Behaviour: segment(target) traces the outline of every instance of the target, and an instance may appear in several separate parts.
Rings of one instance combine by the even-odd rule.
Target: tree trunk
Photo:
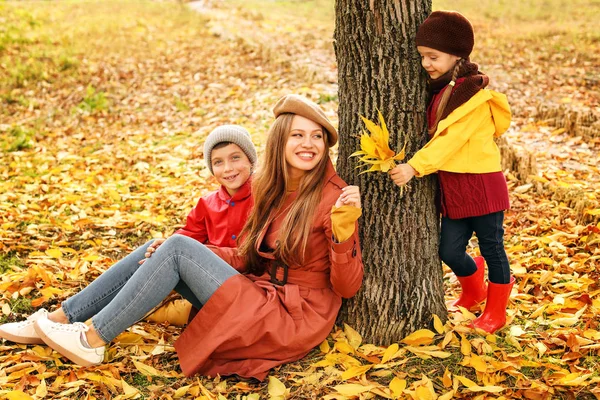
[[[359,114],[372,120],[377,117],[377,107],[383,114],[390,132],[390,147],[398,152],[406,142],[407,160],[427,142],[426,123],[426,81],[414,43],[417,28],[431,11],[431,0],[336,0],[335,52],[338,64],[340,145],[337,166],[338,173],[349,183],[360,186],[363,204],[363,216],[360,222],[365,278],[361,291],[344,305],[340,317],[360,332],[366,341],[383,345],[396,342],[415,330],[431,326],[433,313],[446,320],[441,262],[438,255],[439,221],[434,200],[437,183],[435,176],[412,180],[407,186],[403,196],[387,174],[377,172],[358,175],[357,159],[347,157],[359,148],[358,135],[364,126],[359,118]]]

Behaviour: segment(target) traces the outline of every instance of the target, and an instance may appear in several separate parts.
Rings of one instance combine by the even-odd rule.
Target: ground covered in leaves
[[[238,1],[194,3],[194,9],[172,3],[58,2],[46,3],[0,2],[0,323],[22,319],[38,307],[51,308],[87,284],[127,252],[151,237],[167,236],[175,230],[200,195],[215,187],[201,161],[201,143],[206,133],[221,122],[246,125],[260,147],[271,118],[270,108],[283,93],[304,93],[320,103],[334,120],[337,106],[336,66],[332,48],[333,8],[330,0],[260,2]],[[517,118],[503,145],[511,155],[509,178],[513,208],[506,216],[506,239],[516,283],[508,313],[511,324],[496,335],[483,336],[464,327],[473,314],[454,312],[445,325],[433,320],[431,329],[419,331],[385,349],[364,342],[351,327],[341,327],[303,361],[281,367],[262,383],[234,379],[183,378],[172,345],[181,329],[142,322],[117,338],[109,347],[105,365],[79,369],[45,347],[0,343],[0,395],[10,399],[73,398],[369,398],[373,397],[427,399],[471,398],[586,399],[600,398],[600,291],[599,280],[600,234],[598,192],[600,37],[593,25],[598,2],[548,0],[541,9],[534,0],[519,2],[435,1],[434,7],[460,9],[473,20],[478,40],[473,57],[492,78],[493,86],[507,93]],[[459,287],[450,272],[446,275],[448,299],[456,296]]]

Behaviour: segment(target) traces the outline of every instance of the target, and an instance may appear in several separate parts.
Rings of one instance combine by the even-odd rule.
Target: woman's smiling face
[[[285,148],[285,155],[287,164],[290,169],[290,176],[296,179],[300,177],[317,166],[323,157],[325,152],[325,134],[322,126],[309,119],[296,114],[292,121],[291,127]]]

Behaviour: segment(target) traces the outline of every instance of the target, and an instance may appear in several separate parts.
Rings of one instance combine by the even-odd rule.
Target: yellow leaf
[[[354,354],[355,350],[351,345],[344,341],[338,341],[334,344],[334,348],[340,352],[344,354]]]
[[[588,329],[583,332],[583,336],[588,339],[596,340],[600,340],[600,331],[592,330],[593,329]]]
[[[476,383],[469,379],[465,377],[459,375],[455,375],[455,378],[459,380],[462,384],[468,388],[478,386]]]
[[[477,386],[466,388],[470,391],[475,392],[480,392],[482,391],[492,393],[498,393],[502,391],[506,390],[506,388],[499,386],[488,385],[486,386],[481,386],[475,385]]]
[[[520,244],[521,245],[517,245],[507,248],[506,251],[507,253],[511,253],[520,252],[527,250],[528,249],[524,246]]]
[[[144,375],[147,376],[161,376],[160,372],[154,368],[150,366],[140,362],[134,360],[133,363],[136,368],[139,371]]]
[[[339,393],[345,396],[356,396],[362,393],[367,392],[374,388],[374,385],[365,385],[365,386],[358,384],[343,384],[334,386],[334,389]]]
[[[342,380],[346,380],[350,379],[354,377],[360,376],[364,374],[373,367],[371,366],[373,365],[366,365],[362,366],[354,366],[350,368],[342,373],[341,378]]]
[[[525,334],[526,333],[521,327],[517,325],[513,325],[510,329],[510,335],[514,336],[515,337],[519,337]]]
[[[466,386],[469,391],[475,392],[486,391],[484,392],[496,393],[500,392],[506,389],[506,388],[498,386],[480,386],[471,380],[465,377],[459,376],[454,377],[459,380],[464,386]]]
[[[444,349],[454,338],[454,334],[452,331],[448,331],[450,332],[447,332],[444,338],[440,347],[442,349]]]
[[[125,381],[121,379],[121,383],[124,394],[126,398],[130,398],[135,396],[139,393],[138,389],[135,388],[130,385]]]
[[[192,385],[187,385],[181,387],[176,390],[173,396],[175,398],[180,398],[186,395],[188,392],[191,386]]]
[[[405,152],[406,144],[405,144],[402,149],[398,154],[393,157],[393,159],[397,161],[401,161],[404,160],[405,156]]]
[[[395,398],[399,398],[403,393],[407,386],[407,384],[406,380],[398,378],[399,377],[394,377],[390,383],[389,386]]]
[[[8,400],[33,400],[33,398],[27,394],[19,390],[15,391],[13,391],[9,392],[4,395],[4,398]]]
[[[461,352],[462,354],[467,356],[471,354],[471,345],[469,341],[466,337],[466,336],[461,335]]]
[[[41,382],[37,387],[35,393],[36,397],[41,398],[45,398],[48,392],[47,389],[47,385],[44,378]]]
[[[372,138],[367,135],[362,135],[361,138],[361,149],[366,153],[371,156],[376,156],[376,144]]]
[[[142,336],[136,333],[126,331],[117,336],[118,337],[114,340],[116,343],[127,344],[140,344],[144,342]]]
[[[59,259],[60,258],[64,255],[63,254],[59,249],[49,249],[45,251],[45,254],[53,258]]]
[[[443,358],[447,358],[452,355],[450,352],[440,351],[437,346],[430,346],[435,349],[425,349],[421,347],[406,346],[405,349],[421,357],[426,359],[432,357]]]
[[[444,326],[439,317],[435,314],[433,316],[434,324],[434,328],[439,334],[443,334],[444,332]]]
[[[419,400],[432,400],[436,397],[433,396],[435,395],[431,393],[431,389],[425,386],[418,386],[416,389],[416,395]]]
[[[435,336],[435,333],[427,329],[421,329],[414,332],[400,341],[403,343],[414,346],[430,344]]]
[[[319,347],[322,353],[328,353],[330,350],[330,346],[327,340],[324,340],[320,345]]]
[[[587,385],[587,379],[593,375],[591,374],[570,373],[558,380],[556,383],[560,385],[571,386],[583,386]]]
[[[376,143],[380,143],[381,133],[381,127],[376,124],[372,121],[362,116],[360,116],[368,131],[370,132],[371,136]]]
[[[455,394],[454,390],[452,390],[440,396],[437,400],[450,400],[454,398],[454,394]]]
[[[472,354],[470,360],[470,364],[476,371],[481,372],[486,372],[487,370],[487,366],[484,360],[479,356],[475,354]]]
[[[359,347],[362,342],[362,338],[360,334],[347,324],[344,324],[344,332],[348,341],[348,342],[355,350]]]
[[[554,261],[550,258],[548,257],[542,257],[537,260],[539,261],[549,266],[550,266],[554,265]]]
[[[594,216],[600,215],[600,207],[599,209],[588,210],[584,213]]]
[[[387,362],[398,352],[399,348],[399,347],[398,343],[394,343],[388,347],[385,351],[382,358],[382,363],[386,363]]]
[[[273,376],[269,376],[268,391],[270,397],[273,398],[275,397],[284,398],[286,394],[287,389],[286,387],[280,380]]]
[[[444,374],[443,375],[442,382],[445,387],[448,388],[452,386],[452,375],[446,367]]]

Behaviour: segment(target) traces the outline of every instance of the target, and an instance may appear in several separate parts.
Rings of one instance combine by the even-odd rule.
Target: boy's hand
[[[399,186],[403,186],[407,183],[415,176],[416,172],[414,168],[408,164],[400,164],[394,168],[389,172],[390,176],[394,183]]]
[[[358,186],[348,186],[343,188],[342,189],[343,193],[341,194],[336,202],[335,207],[338,208],[345,205],[353,206],[361,209],[360,191]]]
[[[158,238],[160,239],[156,239],[153,243],[149,245],[144,255],[145,257],[146,258],[138,262],[141,266],[145,261],[147,259],[151,257],[152,255],[158,248],[166,239],[162,238]]]

